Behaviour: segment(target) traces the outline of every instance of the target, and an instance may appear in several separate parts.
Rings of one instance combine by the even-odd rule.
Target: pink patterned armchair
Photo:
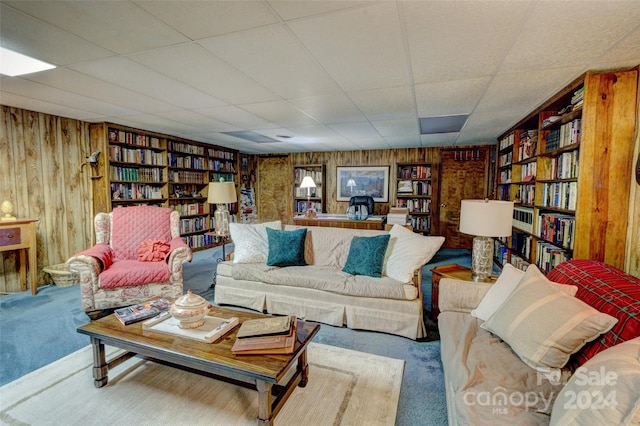
[[[112,213],[100,213],[95,216],[96,246],[75,255],[66,262],[70,270],[78,274],[80,279],[82,309],[91,316],[95,316],[100,310],[135,304],[156,296],[176,298],[183,294],[183,264],[192,258],[192,251],[181,238],[179,231],[179,213],[166,208],[147,206],[135,206],[114,209]]]

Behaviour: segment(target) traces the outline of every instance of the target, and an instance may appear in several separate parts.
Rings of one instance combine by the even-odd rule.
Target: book
[[[286,335],[290,334],[292,328],[296,321],[296,316],[282,316],[278,317],[272,317],[243,321],[236,338],[241,339],[251,337],[263,336]]]
[[[147,320],[142,324],[143,329],[168,334],[175,335],[209,343],[212,343],[224,336],[239,324],[239,320],[237,317],[225,318],[208,315],[203,318],[204,324],[199,327],[190,329],[183,329],[179,327],[179,320],[171,316],[170,312],[165,312],[158,316]]]
[[[127,325],[154,317],[166,311],[170,308],[171,304],[166,298],[160,298],[144,303],[116,309],[114,313],[116,317],[122,324]]]
[[[287,335],[264,336],[236,339],[232,348],[232,352],[237,355],[267,355],[290,354],[294,351],[296,339],[296,320],[294,324]]]

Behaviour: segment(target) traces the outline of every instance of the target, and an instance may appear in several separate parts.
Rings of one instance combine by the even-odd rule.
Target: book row
[[[411,223],[412,227],[414,230],[423,231],[430,231],[431,227],[431,217],[429,216],[411,216]]]
[[[407,208],[410,213],[430,213],[431,209],[431,199],[398,199],[395,207],[403,208]]]
[[[523,164],[521,167],[521,175],[520,177],[522,182],[529,182],[535,180],[536,176],[537,168],[537,163],[535,162],[528,162],[530,163]]]
[[[223,242],[222,238],[214,235],[199,234],[197,235],[193,235],[183,236],[182,239],[192,248],[197,248],[215,244],[219,242]]]
[[[515,137],[514,133],[510,133],[510,134],[499,141],[499,150],[502,150],[511,147],[514,143]]]
[[[302,168],[294,168],[294,176],[295,182],[301,182],[305,176],[311,176],[314,181],[317,185],[322,182],[322,171],[318,170],[309,170]]]
[[[499,171],[498,178],[498,182],[501,183],[510,183],[512,179],[512,171],[511,168]]]
[[[202,157],[188,155],[186,156],[170,153],[167,155],[168,159],[168,165],[171,167],[187,168],[205,170],[207,169],[207,162],[206,158]]]
[[[430,166],[417,165],[413,166],[399,166],[397,179],[431,179],[432,175],[432,170]]]
[[[211,171],[218,171],[236,173],[235,167],[232,161],[222,160],[215,160],[209,159],[208,164],[208,169]]]
[[[212,148],[208,148],[208,154],[210,158],[216,158],[233,161],[235,157],[233,152],[226,151]]]
[[[510,150],[509,152],[502,154],[498,157],[498,166],[500,167],[507,166],[511,164],[512,164],[513,154]]]
[[[201,146],[173,141],[168,141],[168,150],[173,151],[189,154],[193,154],[197,155],[204,156],[205,152],[205,147]]]
[[[413,181],[404,180],[398,181],[397,194],[398,196],[417,195],[425,195],[432,196],[432,185],[430,181]]]
[[[574,244],[575,222],[575,217],[554,213],[545,213],[543,212],[538,214],[536,222],[536,235],[545,240],[564,248],[573,249]]]
[[[512,234],[511,248],[518,253],[527,258],[531,258],[531,251],[533,239],[531,235],[518,232],[514,231]]]
[[[501,265],[503,265],[507,263],[508,259],[508,251],[507,247],[503,243],[498,240],[494,240],[494,256]]]
[[[538,241],[536,244],[536,264],[544,273],[548,272],[560,263],[570,258],[566,251],[549,243]]]
[[[127,148],[119,146],[109,146],[109,157],[111,161],[116,162],[136,163],[137,164],[161,166],[166,165],[164,153],[158,152],[147,149]]]
[[[533,233],[533,220],[534,214],[532,208],[521,207],[519,206],[514,206],[512,225],[515,229],[516,228],[526,232]]]
[[[152,136],[134,133],[111,128],[109,128],[108,133],[109,142],[113,142],[149,147],[156,148],[160,148],[160,139]]]
[[[112,200],[131,200],[154,199],[163,199],[161,189],[157,186],[152,186],[147,184],[131,183],[111,183]]]
[[[204,183],[205,177],[205,173],[201,172],[187,171],[179,170],[181,171],[175,170],[171,170],[169,176],[170,182],[181,183]]]
[[[550,172],[552,179],[569,179],[578,177],[578,150],[573,150],[575,151],[566,152],[552,159]]]
[[[322,212],[322,202],[316,201],[312,201],[308,204],[307,201],[298,201],[296,204],[296,209],[295,211],[299,213],[303,213],[307,211],[307,208],[310,208],[310,210],[318,212]]]
[[[517,186],[516,199],[522,204],[533,205],[535,200],[535,185],[531,184],[523,184]]]
[[[175,204],[170,207],[176,211],[182,216],[189,216],[202,214],[206,214],[205,209],[205,203],[185,203],[181,204]]]
[[[196,217],[194,218],[184,218],[180,220],[180,234],[202,231],[208,229],[207,217]]]
[[[560,148],[574,144],[579,143],[580,139],[581,119],[575,119],[570,122],[564,124],[558,129],[550,130],[546,136],[545,151],[548,152]]]
[[[545,183],[542,185],[541,204],[544,207],[550,207],[571,210],[575,210],[577,201],[577,182],[573,181],[571,182],[561,182]]]
[[[510,263],[515,267],[521,270],[526,270],[530,263],[526,260],[520,256],[515,254],[511,255]]]
[[[524,130],[520,132],[519,137],[516,161],[522,161],[532,157],[536,155],[537,144],[538,140],[538,130]]]
[[[109,166],[110,174],[110,181],[128,181],[157,182],[159,183],[164,181],[164,174],[163,169],[159,168],[134,167],[127,167]]]
[[[297,197],[310,197],[314,198],[317,197],[317,188],[301,188],[296,186],[294,190],[296,198]]]

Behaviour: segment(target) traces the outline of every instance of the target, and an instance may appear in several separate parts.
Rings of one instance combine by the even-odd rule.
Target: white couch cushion
[[[247,263],[266,262],[268,254],[268,250],[267,227],[279,230],[282,228],[281,221],[273,221],[260,224],[248,224],[230,223],[229,225],[231,238],[234,244],[234,248],[233,263]]]
[[[440,248],[444,242],[445,238],[440,236],[424,236],[407,229],[403,226],[395,224],[392,228],[389,233],[391,237],[387,251],[387,257],[383,273],[392,278],[402,282],[410,282],[414,274],[414,271],[428,263]]]

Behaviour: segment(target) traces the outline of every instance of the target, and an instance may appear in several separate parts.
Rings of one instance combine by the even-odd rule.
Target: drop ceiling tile
[[[174,79],[208,94],[230,104],[237,104],[275,100],[280,97],[216,56],[196,43],[184,43],[177,45],[157,49],[127,56],[128,58],[152,69],[157,70]]]
[[[387,144],[392,148],[411,148],[420,146],[420,135],[416,135],[415,137],[399,136],[393,136],[384,138]]]
[[[413,138],[415,144],[419,137],[419,131],[418,120],[414,118],[415,119],[398,119],[388,120],[372,121],[371,123],[376,129],[379,134],[386,139],[396,136],[402,138]]]
[[[278,18],[265,2],[257,1],[135,1],[133,2],[154,16],[170,25],[181,33],[194,40],[200,39],[280,22]]]
[[[448,115],[469,114],[473,110],[485,91],[491,79],[488,77],[480,77],[480,78],[431,83],[416,84],[415,89],[418,117],[441,116]]]
[[[225,103],[213,97],[181,83],[135,62],[122,57],[115,57],[69,66],[74,70],[128,89],[163,101],[177,106],[189,109],[221,106]]]
[[[612,43],[619,40],[640,22],[640,8],[637,1],[587,1],[578,3],[570,2],[537,2],[532,13],[502,65],[500,72],[509,72],[584,65],[590,61],[594,61],[610,47]]]
[[[514,111],[505,110],[500,115],[493,112],[476,112],[470,117],[457,140],[456,145],[461,144],[465,145],[472,144],[488,144],[495,143],[497,137],[522,118],[524,115]]]
[[[2,46],[59,66],[67,64],[113,56],[112,52],[46,23],[38,20],[1,3],[0,8],[0,36]]]
[[[222,106],[224,107],[195,109],[195,111],[202,114],[216,119],[222,122],[236,126],[242,130],[250,130],[281,127],[276,124],[263,119],[254,115],[247,111],[235,106]]]
[[[640,64],[640,25],[635,30],[631,32],[616,44],[611,46],[610,49],[606,50],[596,61],[606,67],[606,64],[619,63],[625,63],[631,65],[636,65]]]
[[[194,111],[184,110],[173,110],[175,111],[157,112],[154,115],[182,123],[191,127],[190,132],[204,134],[213,132],[236,131],[237,127],[228,124]]]
[[[29,98],[63,106],[73,109],[85,110],[89,113],[102,116],[120,116],[137,114],[137,112],[120,106],[114,105],[94,99],[48,86],[35,82],[16,77],[0,76],[0,82],[4,93],[11,93]]]
[[[404,86],[410,83],[410,75],[401,26],[395,2],[376,2],[363,7],[297,20],[286,24],[322,66],[345,91],[381,88],[386,87]]]
[[[401,2],[405,23],[413,73],[414,83],[427,83],[475,78],[492,75],[495,71],[518,31],[522,20],[529,6],[529,2],[510,1],[452,2],[433,1]]]
[[[17,94],[9,93],[2,90],[0,93],[0,103],[7,106],[19,108],[32,111],[37,111],[42,113],[91,122],[98,121],[103,121],[105,117],[94,113],[62,105],[34,99]]]
[[[34,17],[104,48],[120,54],[138,51],[188,41],[186,37],[160,20],[154,17],[131,2],[119,1],[10,1],[10,5]]]
[[[279,0],[268,0],[269,5],[274,9],[283,20],[290,20],[303,17],[323,14],[360,5],[365,5],[370,2],[364,1],[350,1],[346,0],[336,1],[313,1]]]
[[[96,99],[133,110],[139,113],[156,113],[160,111],[167,111],[175,109],[175,106],[159,100],[137,93],[133,91],[81,73],[67,68],[62,67],[45,72],[30,74],[22,77],[23,79],[33,81],[65,91],[89,96]]]
[[[282,100],[278,101],[265,102],[241,105],[239,107],[253,114],[266,120],[284,127],[291,127],[308,126],[318,124],[318,122],[288,102]]]
[[[310,116],[323,123],[335,123],[359,121],[366,121],[366,117],[361,112],[345,94],[341,93],[333,95],[324,95],[302,98],[292,99],[289,101]]]
[[[354,123],[338,123],[329,125],[328,127],[335,131],[349,141],[361,148],[364,146],[374,146],[374,144],[379,144],[384,143],[384,140],[373,126],[368,122],[356,122]]]
[[[237,33],[200,40],[199,44],[255,80],[284,98],[295,98],[335,93],[339,92],[339,88],[326,72],[318,64],[284,26],[276,25]]]
[[[347,94],[355,104],[369,120],[380,120],[410,118],[416,118],[417,116],[413,94],[411,86],[396,87],[349,92]]]
[[[131,127],[135,127],[144,129],[148,131],[152,131],[177,136],[179,136],[179,132],[186,128],[184,124],[179,122],[167,119],[167,118],[149,114],[141,114],[141,115],[122,117],[116,118],[115,123]]]
[[[421,135],[420,138],[421,142],[421,146],[426,147],[450,146],[454,145],[460,133],[441,133],[437,134]]]

